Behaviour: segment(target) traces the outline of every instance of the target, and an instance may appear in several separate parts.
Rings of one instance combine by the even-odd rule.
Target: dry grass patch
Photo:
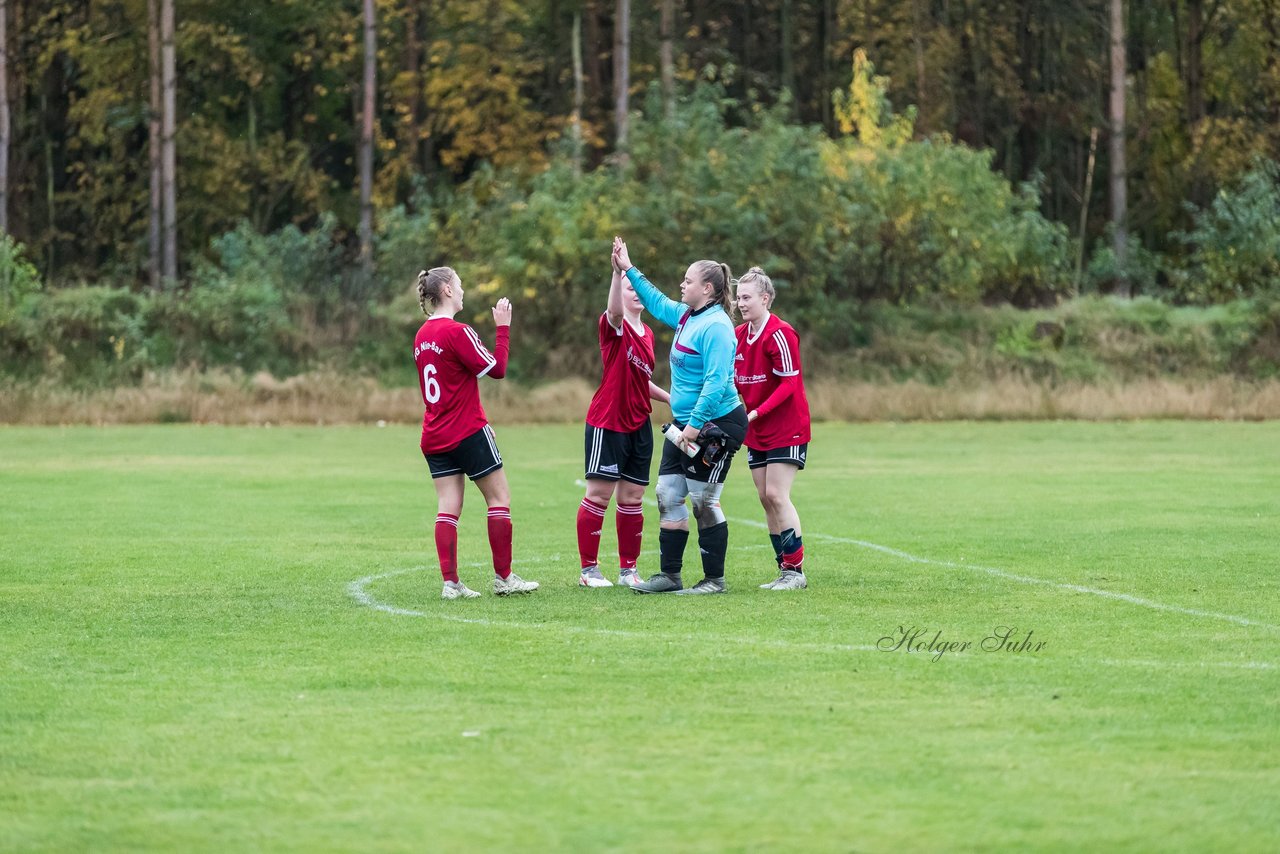
[[[265,373],[255,375],[174,373],[151,376],[140,386],[79,391],[51,384],[0,386],[0,424],[112,424],[182,422],[235,424],[416,422],[421,418],[421,401],[417,387],[387,388],[372,380],[319,371],[282,380]],[[811,407],[815,419],[848,421],[985,419],[990,420],[1078,419],[1082,420],[1161,419],[1261,420],[1280,418],[1280,381],[1249,382],[1229,377],[1198,381],[1154,379],[1109,385],[1076,383],[1042,384],[1024,378],[1008,377],[984,382],[933,386],[915,381],[893,384],[815,380],[808,384]],[[595,387],[583,379],[570,379],[529,387],[506,382],[482,384],[485,408],[495,423],[567,423],[581,420]]]

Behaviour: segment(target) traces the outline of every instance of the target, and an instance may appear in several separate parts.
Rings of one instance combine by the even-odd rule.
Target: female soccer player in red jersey
[[[442,599],[474,598],[481,594],[466,587],[457,576],[457,526],[464,499],[464,474],[477,484],[488,506],[488,533],[495,573],[493,589],[498,596],[536,591],[538,583],[525,581],[511,571],[512,533],[509,489],[495,437],[479,400],[478,377],[503,378],[507,365],[512,307],[506,298],[500,299],[492,310],[497,330],[495,350],[491,354],[471,327],[453,319],[463,306],[463,288],[459,276],[448,266],[420,272],[417,287],[420,305],[427,318],[415,337],[414,356],[425,409],[420,447],[428,463],[438,499],[435,539],[443,580]]]
[[[651,398],[670,403],[669,395],[650,380],[655,365],[653,332],[641,319],[643,305],[632,286],[614,262],[606,309],[599,319],[598,328],[603,368],[602,379],[586,414],[585,446],[587,490],[578,510],[576,526],[581,565],[580,586],[596,588],[613,586],[598,567],[599,542],[610,497],[617,495],[616,524],[619,559],[619,584],[634,588],[640,581],[636,568],[641,546],[644,517],[641,502],[647,485],[653,449],[653,432],[650,424]]]
[[[803,548],[800,519],[789,495],[797,472],[805,467],[810,431],[810,414],[801,371],[799,340],[793,328],[770,311],[777,293],[771,280],[760,267],[753,267],[737,281],[736,304],[744,322],[736,327],[735,381],[748,413],[747,451],[749,467],[762,504],[779,569],[779,578],[760,587],[775,590],[804,589],[808,585],[803,569]]]

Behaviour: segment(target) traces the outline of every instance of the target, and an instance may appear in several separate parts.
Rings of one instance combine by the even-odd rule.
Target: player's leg
[[[792,485],[800,468],[794,461],[780,462],[771,462],[765,467],[766,477],[764,501],[777,526],[781,558],[779,578],[773,583],[770,589],[780,590],[791,589],[802,589],[808,585],[803,571],[804,553],[800,518],[791,498]]]
[[[768,451],[759,451],[748,448],[748,459],[751,475],[766,517],[766,525],[771,545],[774,551],[776,564],[780,572],[782,559],[780,532],[769,503],[766,499],[768,471],[767,460]],[[772,581],[761,587],[771,587],[774,582]]]
[[[487,529],[495,573],[494,590],[497,595],[530,592],[538,587],[537,583],[524,581],[511,571],[512,549],[512,532],[511,495],[493,430],[486,425],[461,443],[456,452],[460,458],[467,474],[480,490],[487,504]]]
[[[689,458],[672,443],[664,442],[656,493],[659,510],[660,526],[659,532],[660,572],[632,588],[639,593],[673,592],[682,588],[682,575],[683,554],[689,536],[687,498],[689,491],[683,468]]]
[[[606,514],[618,477],[618,467],[611,454],[611,431],[587,424],[584,445],[585,459],[586,495],[579,505],[576,520],[576,530],[580,561],[579,586],[593,588],[613,586],[599,570],[599,546]]]
[[[618,547],[619,567],[619,582],[626,586],[633,587],[640,582],[637,567],[642,544],[644,522],[643,497],[648,485],[653,447],[653,428],[648,422],[626,436],[624,460],[620,467],[621,478],[616,489],[617,502],[615,520]]]
[[[698,524],[699,549],[705,578],[697,584],[681,592],[687,594],[706,594],[723,593],[726,589],[724,576],[728,544],[728,523],[720,504],[720,496],[735,453],[745,438],[747,423],[745,410],[740,404],[736,409],[714,420],[715,425],[728,437],[719,456],[709,460],[705,454],[689,479],[690,505]]]
[[[648,485],[621,479],[617,485],[617,499],[615,523],[618,546],[619,568],[619,582],[627,586],[635,586],[640,580],[638,573],[638,560],[642,545],[644,523],[643,498]]]
[[[465,586],[460,580],[457,573],[457,538],[458,524],[463,502],[464,476],[460,472],[433,477],[433,482],[437,495],[437,513],[434,529],[434,537],[438,559],[444,584],[441,598],[448,599],[473,598],[480,595]]]

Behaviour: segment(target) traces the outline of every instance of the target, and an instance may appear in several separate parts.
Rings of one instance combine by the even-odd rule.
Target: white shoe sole
[[[586,588],[605,588],[615,586],[608,579],[602,578],[590,578],[586,576],[580,576],[579,581],[579,585]]]

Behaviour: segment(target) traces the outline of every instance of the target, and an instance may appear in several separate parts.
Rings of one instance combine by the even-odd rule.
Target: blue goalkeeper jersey
[[[711,304],[693,313],[687,305],[664,296],[637,268],[631,267],[626,275],[647,310],[657,319],[676,330],[669,357],[672,376],[670,393],[672,413],[676,420],[700,430],[706,422],[726,415],[740,405],[733,374],[736,340],[732,321],[719,304]]]

